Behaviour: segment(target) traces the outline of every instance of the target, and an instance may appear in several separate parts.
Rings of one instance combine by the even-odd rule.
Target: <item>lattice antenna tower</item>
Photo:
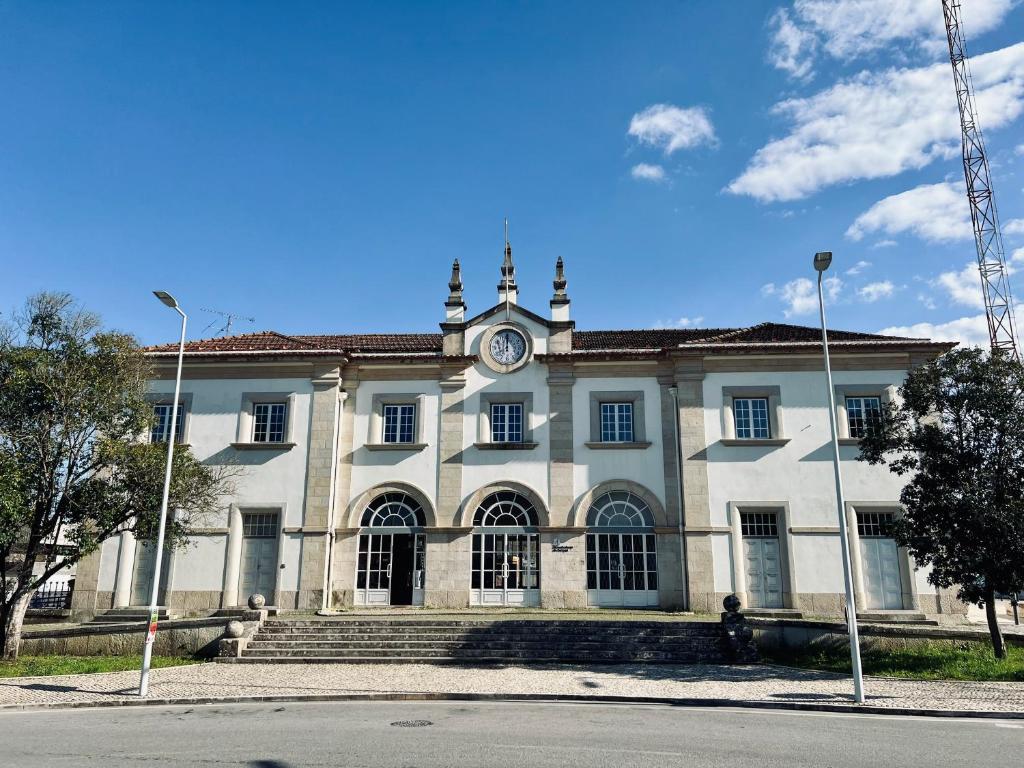
[[[942,0],[942,4],[962,132],[963,165],[971,214],[991,346],[993,350],[1002,350],[1019,360],[1012,296],[1004,255],[1004,250],[991,180],[990,169],[978,120],[972,81],[960,18],[960,0]]]
[[[206,327],[202,333],[204,333],[219,322],[223,322],[223,325],[216,331],[215,336],[226,335],[230,335],[233,323],[237,320],[241,320],[251,324],[255,324],[255,318],[244,316],[239,313],[233,313],[212,309],[202,308],[202,311],[219,316],[221,320],[215,319]]]

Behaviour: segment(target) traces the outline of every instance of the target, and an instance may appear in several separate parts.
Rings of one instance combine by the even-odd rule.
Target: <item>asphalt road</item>
[[[431,702],[342,702],[316,703],[113,708],[63,711],[11,712],[0,714],[0,766],[102,766],[246,766],[252,768],[297,768],[301,766],[395,766],[424,768],[458,766],[661,766],[798,767],[889,766],[939,768],[1012,764],[1024,740],[1024,722],[914,718],[637,705]]]

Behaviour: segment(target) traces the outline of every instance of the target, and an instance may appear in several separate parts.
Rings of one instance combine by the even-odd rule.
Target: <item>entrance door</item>
[[[886,537],[861,538],[860,544],[863,578],[868,609],[896,610],[903,609],[902,586],[898,549],[894,539]]]
[[[137,542],[131,593],[131,606],[144,606],[149,605],[151,597],[156,555],[156,547],[150,543]],[[162,560],[160,585],[157,603],[162,606],[165,602],[170,562],[170,552],[165,549]]]
[[[362,605],[378,606],[399,605],[422,605],[424,600],[425,554],[425,535],[409,533],[364,533],[359,536],[359,550],[357,564],[355,603]]]
[[[783,608],[781,584],[780,553],[778,538],[762,537],[743,538],[746,572],[746,589],[748,606],[752,608]]]
[[[473,534],[472,577],[472,597],[474,604],[493,605],[539,606],[539,577],[540,573],[538,535],[530,533]]]
[[[279,516],[277,512],[243,512],[243,536],[239,580],[239,600],[244,603],[252,594],[260,594],[264,596],[268,605],[274,605],[276,601],[276,586],[278,566],[278,550]]]
[[[625,533],[597,533],[587,535],[587,559],[588,603],[604,607],[641,606],[658,606],[656,547],[654,535]]]

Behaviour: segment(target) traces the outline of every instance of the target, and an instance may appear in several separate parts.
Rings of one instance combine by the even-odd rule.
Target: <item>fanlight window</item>
[[[473,522],[474,526],[487,527],[503,526],[508,527],[529,527],[538,525],[536,511],[530,501],[525,497],[513,491],[500,491],[487,496],[476,510]]]
[[[426,527],[425,515],[421,506],[415,499],[406,494],[398,492],[381,494],[373,499],[364,511],[361,521],[362,527]]]
[[[611,491],[600,496],[592,503],[587,516],[587,525],[591,527],[611,527],[654,528],[654,522],[653,515],[648,505],[637,495],[627,491]]]

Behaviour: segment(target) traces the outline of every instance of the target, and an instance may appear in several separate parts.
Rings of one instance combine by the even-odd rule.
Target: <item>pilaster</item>
[[[298,608],[316,608],[322,605],[327,546],[327,526],[329,517],[336,457],[335,440],[339,415],[339,368],[320,370],[312,380],[313,390],[307,460],[305,503],[302,524],[303,529],[315,529],[317,533],[308,533],[303,537],[298,600]]]
[[[442,527],[455,525],[462,498],[464,425],[464,393],[466,381],[464,363],[452,364],[442,364],[440,385],[441,391],[441,406],[438,454],[437,524]]]
[[[123,531],[120,536],[113,604],[114,608],[128,607],[130,605],[131,595],[132,577],[134,568],[136,548],[136,539],[131,531]]]
[[[570,363],[550,365],[547,381],[549,388],[549,499],[550,519],[554,525],[573,525],[572,512],[574,498],[573,414],[572,390],[575,379]]]

